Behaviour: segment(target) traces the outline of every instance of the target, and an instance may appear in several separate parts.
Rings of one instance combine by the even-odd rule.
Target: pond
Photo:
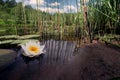
[[[115,77],[119,77],[120,75],[120,56],[120,52],[111,47],[106,46],[102,44],[95,44],[89,45],[79,48],[76,49],[75,44],[74,42],[68,41],[63,41],[47,40],[49,41],[45,42],[46,46],[46,52],[44,56],[40,60],[40,62],[36,61],[32,61],[28,64],[25,64],[22,58],[20,57],[18,57],[14,63],[7,67],[4,71],[0,72],[0,79],[3,80],[82,80],[80,79],[87,80],[99,80],[97,79],[104,80],[108,80]]]

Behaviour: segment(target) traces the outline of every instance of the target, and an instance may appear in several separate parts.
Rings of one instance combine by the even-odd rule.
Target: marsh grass
[[[120,28],[120,21],[119,16],[120,18],[119,12],[120,14],[120,9],[119,5],[120,1],[118,0],[89,0],[89,2],[86,2],[86,0],[76,0],[76,4],[77,12],[76,11],[70,12],[72,10],[68,9],[69,13],[62,13],[60,12],[60,8],[59,6],[53,7],[57,9],[57,12],[55,13],[50,13],[49,9],[47,11],[47,12],[39,10],[40,2],[40,0],[36,0],[37,4],[36,3],[37,9],[33,9],[30,5],[23,6],[24,2],[24,0],[22,0],[22,2],[17,4],[11,11],[11,14],[13,14],[16,16],[13,18],[12,16],[11,20],[13,19],[16,21],[14,22],[13,20],[11,26],[8,30],[8,27],[0,30],[1,33],[0,34],[8,35],[9,34],[24,35],[28,35],[35,34],[40,35],[40,40],[50,39],[54,38],[59,39],[67,39],[68,37],[68,41],[71,37],[71,39],[80,40],[85,40],[85,38],[88,38],[92,41],[95,37],[95,35],[100,35],[99,38],[101,37],[106,34],[120,34],[119,30]],[[64,6],[66,2],[72,9],[72,5],[71,2],[67,1],[68,2],[63,1],[63,6]],[[50,8],[54,8],[51,6],[45,5],[44,8]],[[81,6],[77,5],[80,4]],[[57,3],[58,0],[56,0]],[[9,30],[10,28],[11,30],[11,31]],[[101,35],[102,32],[102,36]]]

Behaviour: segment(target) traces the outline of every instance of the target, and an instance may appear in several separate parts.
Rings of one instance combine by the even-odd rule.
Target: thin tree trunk
[[[42,34],[41,30],[42,32],[41,28],[42,29],[40,24],[41,24],[40,18],[39,15],[39,0],[36,0],[37,4],[37,18],[38,22],[37,20],[38,24],[37,22],[38,30],[38,31],[41,37],[41,32]]]
[[[83,30],[84,43],[86,43],[86,36],[85,32],[86,28],[86,17],[85,4],[85,0],[82,0],[82,4],[83,14],[84,21],[83,25],[84,23]]]
[[[24,24],[24,33],[25,35],[29,32],[27,32],[26,20],[26,16],[24,6],[25,8],[24,1],[25,0],[22,0],[22,4],[23,12]]]

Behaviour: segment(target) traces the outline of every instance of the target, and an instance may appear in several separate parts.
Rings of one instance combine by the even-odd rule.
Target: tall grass
[[[117,32],[118,27],[119,29],[120,22],[120,18],[119,20],[120,14],[119,15],[120,10],[120,6],[119,8],[120,1],[118,0],[90,0],[88,4],[89,9],[88,14],[88,20],[89,24],[93,27],[93,33],[99,33],[101,32],[105,34],[116,34]]]
[[[76,0],[76,4],[77,12],[69,13],[60,13],[60,7],[58,6],[54,7],[55,9],[56,7],[58,11],[55,13],[50,13],[49,9],[45,12],[45,11],[43,12],[39,10],[40,2],[40,0],[36,0],[37,4],[36,3],[37,8],[36,10],[34,9],[29,9],[29,10],[24,6],[22,6],[21,11],[20,9],[22,17],[21,21],[18,22],[17,26],[21,25],[21,29],[22,28],[24,32],[30,32],[27,34],[34,34],[32,33],[41,35],[41,39],[42,37],[44,39],[49,37],[50,38],[58,37],[60,39],[71,37],[75,39],[77,38],[78,39],[86,41],[86,38],[92,42],[92,40],[94,37],[94,36],[99,34],[100,36],[106,34],[120,34],[119,31],[120,27],[120,10],[119,3],[120,5],[120,0],[89,0],[89,2],[85,2],[88,0]],[[69,1],[63,1],[63,7],[65,3],[66,3],[72,7],[72,3]],[[18,16],[18,12],[17,9],[21,7],[19,6],[15,8],[15,12],[16,16]],[[53,8],[53,7],[52,6],[48,6],[48,4],[46,4],[45,3],[44,8],[48,8],[48,7]],[[17,29],[16,33],[19,34],[19,27],[15,27],[16,31]],[[81,6],[77,6],[79,2]],[[23,4],[25,2],[22,0]],[[54,0],[57,2],[58,2],[58,0]],[[70,10],[67,11],[71,11],[71,8]],[[14,20],[18,21],[17,19]],[[28,26],[30,25],[31,27]],[[30,31],[29,29],[30,27]],[[22,22],[23,21],[25,22]]]

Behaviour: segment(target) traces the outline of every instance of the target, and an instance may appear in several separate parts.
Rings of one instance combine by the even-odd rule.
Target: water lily
[[[21,53],[25,56],[30,57],[40,56],[39,55],[45,52],[43,50],[45,46],[46,45],[40,45],[40,42],[36,41],[38,42],[34,41],[30,41],[28,42],[24,45],[21,45],[22,49],[23,49],[23,53]]]

